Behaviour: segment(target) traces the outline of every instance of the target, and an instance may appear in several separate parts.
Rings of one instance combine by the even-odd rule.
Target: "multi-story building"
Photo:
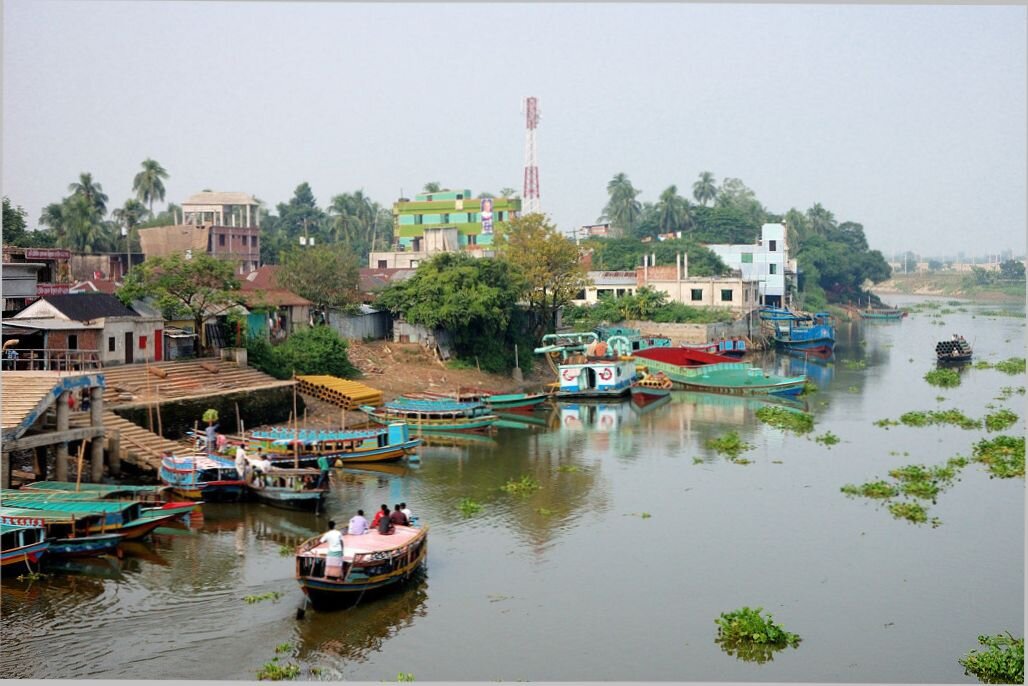
[[[51,295],[68,294],[71,283],[69,264],[71,254],[69,250],[52,248],[26,248],[10,246],[4,246],[2,276],[3,316],[13,315],[41,297]]]
[[[146,257],[204,253],[235,262],[239,275],[251,272],[260,267],[260,235],[258,202],[246,193],[205,191],[192,196],[182,203],[183,223],[167,226],[139,229],[141,247]]]
[[[705,246],[718,255],[729,268],[740,272],[744,280],[755,280],[759,286],[759,296],[761,303],[772,306],[782,306],[787,291],[786,276],[796,274],[796,260],[789,260],[785,226],[779,223],[771,223],[762,225],[760,240],[754,244],[712,244]]]
[[[412,269],[437,252],[469,251],[479,256],[492,255],[493,231],[520,214],[522,200],[515,198],[475,198],[468,189],[417,194],[414,200],[401,199],[393,204],[395,252],[372,252],[369,256],[369,266],[378,269]]]

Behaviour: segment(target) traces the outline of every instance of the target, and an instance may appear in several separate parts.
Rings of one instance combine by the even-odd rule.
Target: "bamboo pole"
[[[84,439],[80,444],[77,460],[76,492],[80,491],[82,468],[86,444],[89,442],[89,439]]]
[[[163,439],[163,431],[161,413],[160,407],[159,384],[155,384],[155,392],[156,396],[155,406],[157,418],[158,434]]]
[[[237,433],[241,434],[243,433],[242,428],[242,422],[240,418],[240,414],[238,402],[234,402],[237,421]]]
[[[294,468],[298,468],[298,423],[297,400],[297,390],[295,370],[294,369],[293,374],[294,385],[293,388],[293,405],[294,433],[293,449],[294,455]]]
[[[150,385],[150,375],[149,360],[144,356],[147,397],[149,397],[151,392]],[[148,421],[148,427],[150,432],[153,433],[154,427],[152,407],[152,401],[147,403]]]

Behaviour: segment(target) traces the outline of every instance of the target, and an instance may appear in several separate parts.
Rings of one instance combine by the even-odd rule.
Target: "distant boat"
[[[365,406],[358,408],[379,424],[389,424],[395,422],[406,422],[417,431],[478,431],[490,429],[498,418],[482,402],[459,402],[451,400],[437,399],[432,400],[404,398],[400,397],[379,407]]]
[[[773,336],[776,347],[797,351],[829,355],[834,350],[835,340],[835,329],[831,322],[831,317],[828,313],[820,312],[815,315],[812,322],[796,320],[776,321]]]
[[[181,496],[189,499],[211,501],[237,501],[245,494],[245,484],[238,472],[233,461],[219,456],[202,454],[179,456],[167,455],[162,458],[160,476],[162,483]]]
[[[973,355],[973,349],[963,336],[955,334],[952,339],[938,342],[936,346],[937,361],[941,363],[954,363],[965,362],[971,360]]]
[[[0,568],[5,573],[20,573],[38,571],[38,564],[51,545],[47,539],[44,528],[39,526],[0,524]]]
[[[251,456],[259,446],[275,466],[292,467],[296,458],[300,467],[315,467],[319,457],[327,457],[333,465],[338,466],[361,463],[385,462],[399,460],[421,444],[421,438],[410,438],[407,422],[392,422],[386,426],[360,430],[341,430],[337,431],[277,429],[252,432],[248,438],[247,449]]]
[[[742,395],[776,394],[783,395],[793,395],[801,393],[807,376],[783,377],[769,374],[744,362],[724,362],[695,365],[695,351],[679,348],[666,349],[654,349],[638,353],[636,358],[644,358],[650,373],[663,372],[675,383],[687,389]]]
[[[258,474],[255,470],[249,470],[245,480],[248,491],[255,498],[270,505],[289,509],[319,511],[323,508],[327,487],[316,487],[320,474],[320,469],[304,468],[289,469],[276,467],[265,473]]]
[[[744,356],[748,350],[747,340],[743,337],[736,336],[729,339],[724,338],[706,343],[682,343],[681,347],[704,352],[711,354],[737,358]]]
[[[907,316],[907,312],[900,309],[893,309],[882,308],[876,309],[857,310],[860,317],[869,320],[883,320],[898,321]]]
[[[630,390],[632,402],[641,407],[670,396],[673,384],[663,371],[659,371],[652,375],[648,374],[634,383]]]
[[[383,535],[374,530],[361,535],[343,534],[343,558],[342,575],[339,579],[326,577],[327,544],[320,541],[321,535],[308,539],[296,549],[296,579],[316,611],[350,606],[370,593],[396,586],[413,576],[426,560],[428,527],[420,528],[396,525],[392,535]]]

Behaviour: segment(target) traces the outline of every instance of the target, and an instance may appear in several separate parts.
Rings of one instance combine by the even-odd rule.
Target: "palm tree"
[[[165,169],[155,160],[148,158],[142,162],[142,171],[135,176],[133,182],[133,189],[136,193],[139,200],[148,204],[151,217],[153,214],[153,200],[165,201],[165,188],[162,180],[170,177]]]
[[[106,246],[108,241],[96,209],[85,193],[75,193],[65,201],[65,206],[63,212],[63,219],[66,230],[62,239],[61,246],[75,251],[90,253],[103,250]]]
[[[44,208],[39,219],[38,223],[47,226],[53,231],[58,243],[63,242],[66,231],[65,203],[51,203]]]
[[[441,191],[442,189],[438,181],[432,181],[424,184],[423,191],[426,193],[435,193]]]
[[[658,225],[661,233],[670,233],[680,229],[689,223],[688,201],[677,194],[677,187],[673,184],[663,191],[657,204],[658,218]]]
[[[106,213],[106,203],[108,199],[107,195],[103,193],[101,184],[93,180],[91,173],[81,173],[78,181],[69,185],[69,190],[74,195],[82,195],[102,218]]]
[[[129,241],[133,244],[138,243],[136,231],[136,227],[146,218],[148,211],[146,207],[142,203],[135,199],[128,199],[122,208],[115,209],[112,213],[112,216],[117,225],[124,228]]]
[[[634,188],[626,175],[622,172],[615,175],[607,185],[609,200],[604,210],[603,215],[621,235],[632,232],[641,215],[641,204],[635,197],[641,192]]]
[[[814,234],[821,235],[825,235],[828,231],[836,226],[836,222],[833,213],[824,208],[820,203],[816,203],[807,212],[807,217],[810,228]]]
[[[699,180],[693,184],[693,194],[696,201],[706,207],[707,202],[715,199],[717,195],[717,187],[714,176],[710,171],[704,171],[699,176]]]

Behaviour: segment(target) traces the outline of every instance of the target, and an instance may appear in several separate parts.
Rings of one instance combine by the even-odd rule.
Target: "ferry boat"
[[[320,541],[321,535],[310,538],[296,549],[296,579],[315,610],[332,609],[354,604],[366,594],[392,587],[411,578],[426,560],[428,527],[420,528],[396,525],[392,535],[383,535],[374,530],[361,535],[343,534],[343,559],[342,576],[338,578],[326,578],[326,558],[328,544]]]
[[[248,453],[252,456],[258,446],[276,466],[292,467],[296,458],[300,467],[315,467],[319,457],[327,457],[334,466],[362,463],[385,462],[399,460],[419,446],[423,440],[410,437],[407,422],[392,422],[380,428],[335,431],[278,429],[252,432],[247,440]]]
[[[440,399],[416,399],[400,397],[386,403],[380,407],[362,406],[359,409],[367,414],[375,422],[386,425],[396,422],[405,422],[419,431],[478,431],[490,429],[498,418],[481,402],[462,402]]]
[[[584,355],[572,355],[558,366],[559,385],[554,394],[556,398],[596,398],[619,397],[628,394],[632,385],[638,377],[635,360],[631,358],[591,357]],[[654,348],[654,350],[665,350],[670,348]]]
[[[38,571],[38,565],[43,555],[47,553],[51,543],[46,539],[45,530],[40,526],[0,524],[0,568],[5,573],[20,573]]]
[[[195,500],[216,501],[237,501],[245,494],[245,483],[235,467],[234,461],[214,455],[197,454],[181,456],[166,455],[161,459],[160,480],[175,493],[182,497]]]

